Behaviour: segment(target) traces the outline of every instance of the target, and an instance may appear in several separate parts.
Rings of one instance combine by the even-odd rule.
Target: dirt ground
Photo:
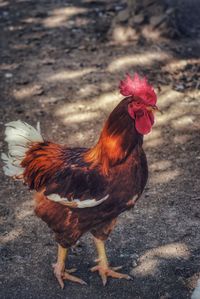
[[[199,57],[200,47],[200,10],[199,1],[176,1],[180,9],[177,19],[177,25],[186,35],[174,41],[156,37],[146,39],[142,37],[123,42],[109,40],[106,33],[115,14],[124,7],[121,1],[101,1],[27,0],[7,1],[1,0],[0,5],[0,59],[1,143],[2,148],[6,149],[3,139],[3,124],[9,121],[20,119],[34,125],[40,120],[43,135],[48,139],[74,146],[91,145],[95,142],[107,116],[121,98],[117,89],[119,81],[127,72],[145,74],[154,85],[158,93],[158,104],[164,115],[157,115],[157,122],[151,134],[145,138],[145,148],[148,158],[150,178],[143,196],[137,204],[135,209],[120,216],[118,221],[118,225],[107,242],[107,250],[111,265],[123,265],[123,271],[133,275],[133,281],[110,280],[104,288],[98,275],[88,270],[93,264],[96,255],[91,236],[84,236],[76,250],[70,252],[69,265],[77,268],[77,275],[87,281],[87,287],[66,282],[64,291],[60,289],[53,275],[51,264],[56,258],[56,245],[53,235],[46,225],[34,215],[32,196],[23,185],[4,176],[1,169],[0,194],[1,238],[0,253],[0,297],[6,299],[21,298],[25,299],[54,298],[77,299],[117,298],[146,299],[188,299],[200,274],[200,155],[199,147],[200,113],[199,75],[200,71]]]

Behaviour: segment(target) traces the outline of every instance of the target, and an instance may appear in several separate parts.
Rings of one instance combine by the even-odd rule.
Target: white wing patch
[[[47,196],[48,199],[53,201],[56,202],[66,205],[70,207],[77,208],[88,208],[97,206],[104,202],[109,196],[109,194],[108,194],[102,198],[98,200],[94,199],[88,199],[81,201],[78,199],[74,199],[71,201],[70,202],[67,198],[63,198],[61,197],[57,194],[51,194]]]

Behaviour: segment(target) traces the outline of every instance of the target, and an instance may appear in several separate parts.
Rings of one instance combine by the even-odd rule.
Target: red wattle
[[[145,110],[144,109],[142,114],[138,113],[138,115],[136,112],[135,125],[136,129],[139,133],[143,135],[148,134],[151,130],[152,127],[154,123],[154,118],[153,113],[149,112],[148,112]]]

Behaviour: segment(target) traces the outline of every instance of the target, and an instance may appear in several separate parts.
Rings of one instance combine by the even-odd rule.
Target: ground
[[[90,235],[84,236],[76,250],[70,252],[69,265],[78,268],[77,274],[87,282],[87,287],[66,282],[64,291],[60,289],[53,275],[51,265],[56,259],[56,245],[53,235],[46,225],[34,215],[32,196],[24,185],[5,177],[1,169],[0,193],[1,197],[0,209],[1,223],[1,259],[0,291],[2,299],[25,298],[60,298],[77,299],[81,298],[182,299],[188,299],[200,274],[200,194],[200,153],[199,148],[200,112],[199,75],[200,67],[198,58],[200,49],[199,30],[200,26],[199,17],[200,9],[197,1],[167,1],[179,6],[179,12],[176,21],[182,35],[174,41],[154,35],[136,37],[131,40],[117,41],[111,39],[107,33],[113,17],[125,5],[120,1],[45,1],[0,1],[0,18],[1,48],[0,55],[1,125],[12,120],[22,119],[33,125],[40,121],[43,135],[48,139],[74,146],[83,145],[91,145],[95,142],[107,116],[121,98],[117,90],[119,81],[128,72],[137,72],[147,76],[158,92],[158,104],[163,113],[157,116],[157,121],[151,134],[145,138],[145,148],[148,158],[150,178],[143,196],[134,209],[120,216],[118,220],[118,225],[107,242],[107,249],[111,264],[115,266],[123,265],[123,271],[133,276],[133,281],[110,280],[105,288],[96,273],[90,273],[89,268],[94,265],[96,254]],[[1,150],[6,149],[1,129]]]

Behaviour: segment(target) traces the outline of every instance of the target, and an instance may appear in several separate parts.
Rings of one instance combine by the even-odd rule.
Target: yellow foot
[[[83,280],[77,277],[70,274],[71,273],[75,272],[76,270],[75,268],[71,269],[63,269],[63,266],[57,263],[52,265],[54,270],[54,274],[58,281],[58,282],[62,289],[64,288],[64,284],[63,280],[68,280],[74,282],[80,283],[82,285],[87,285],[87,283]]]
[[[126,274],[124,274],[114,271],[117,270],[118,270],[122,268],[121,266],[117,267],[111,267],[99,265],[92,267],[91,270],[93,272],[98,271],[100,276],[101,276],[102,281],[104,286],[105,286],[107,282],[107,278],[110,277],[120,279],[124,279],[131,280],[132,278],[132,277]]]

